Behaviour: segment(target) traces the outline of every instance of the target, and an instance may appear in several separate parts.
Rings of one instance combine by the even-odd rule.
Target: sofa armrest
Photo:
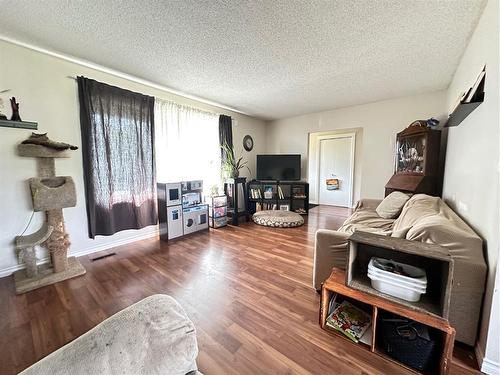
[[[313,287],[317,290],[321,289],[321,285],[330,275],[333,267],[345,269],[347,261],[347,250],[348,242],[347,240],[351,234],[332,230],[321,229],[316,232],[315,239],[313,273]]]
[[[363,208],[372,209],[376,209],[377,207],[382,201],[381,199],[375,199],[363,198],[365,199],[360,199],[356,204],[355,209]]]

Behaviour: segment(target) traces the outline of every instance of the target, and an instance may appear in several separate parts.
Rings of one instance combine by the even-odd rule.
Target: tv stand
[[[247,183],[247,207],[250,214],[254,213],[261,210],[289,210],[304,215],[308,215],[309,205],[309,183],[302,181],[288,181],[266,180],[253,180]]]

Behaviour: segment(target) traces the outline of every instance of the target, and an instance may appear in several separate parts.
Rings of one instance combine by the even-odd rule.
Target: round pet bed
[[[285,228],[296,227],[303,225],[304,221],[303,217],[299,214],[294,212],[288,211],[268,210],[260,211],[255,213],[252,218],[255,223],[264,226]]]

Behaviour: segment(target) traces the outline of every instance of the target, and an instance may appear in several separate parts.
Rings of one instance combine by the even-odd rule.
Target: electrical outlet
[[[458,208],[459,212],[463,212],[464,213],[468,212],[468,208],[467,204],[461,201],[459,201],[458,204]]]

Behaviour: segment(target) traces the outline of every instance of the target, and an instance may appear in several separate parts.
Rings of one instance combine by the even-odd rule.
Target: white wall
[[[491,307],[493,298],[499,300],[498,290],[493,294],[499,247],[499,81],[499,0],[490,0],[486,6],[482,16],[457,69],[447,93],[447,105],[450,110],[460,93],[472,85],[484,64],[486,64],[485,101],[457,127],[450,128],[449,132],[443,191],[443,197],[481,236],[486,242],[486,256],[489,267],[486,295],[484,300],[482,322],[478,346],[480,352],[484,352],[489,360],[500,364],[500,335],[498,321],[500,314],[497,301],[495,311]]]
[[[47,132],[52,139],[63,141],[81,146],[78,97],[76,81],[66,77],[82,75],[116,86],[211,111],[230,115],[236,120],[233,135],[236,153],[240,151],[244,134],[250,134],[254,139],[255,147],[251,153],[243,152],[249,160],[250,169],[255,173],[255,154],[264,152],[265,144],[265,122],[178,96],[156,89],[54,57],[5,42],[0,41],[0,90],[10,88],[11,92],[2,95],[4,101],[10,96],[16,96],[20,104],[20,113],[23,120],[39,122],[39,132]],[[27,224],[32,212],[31,200],[26,180],[36,175],[36,159],[19,157],[16,153],[16,145],[29,136],[30,130],[0,128],[0,277],[10,273],[18,267],[13,246],[13,238],[22,232]],[[103,249],[133,240],[153,235],[156,231],[156,225],[140,230],[125,231],[108,237],[99,237],[94,240],[88,238],[82,167],[81,149],[73,152],[73,158],[56,160],[56,172],[60,175],[72,175],[76,183],[78,203],[76,207],[63,210],[71,242],[70,254],[82,254]],[[37,230],[42,220],[42,213],[37,213],[27,233]],[[10,105],[2,111],[10,117]],[[45,257],[42,250],[40,256]]]
[[[315,113],[269,122],[267,133],[267,153],[300,153],[302,157],[302,177],[307,177],[309,133],[346,130],[348,132],[356,130],[355,176],[354,181],[354,201],[360,198],[382,198],[384,194],[384,186],[392,175],[394,170],[394,157],[396,133],[402,130],[415,120],[433,117],[441,120],[445,118],[445,106],[446,96],[444,90],[427,94],[389,100]]]

